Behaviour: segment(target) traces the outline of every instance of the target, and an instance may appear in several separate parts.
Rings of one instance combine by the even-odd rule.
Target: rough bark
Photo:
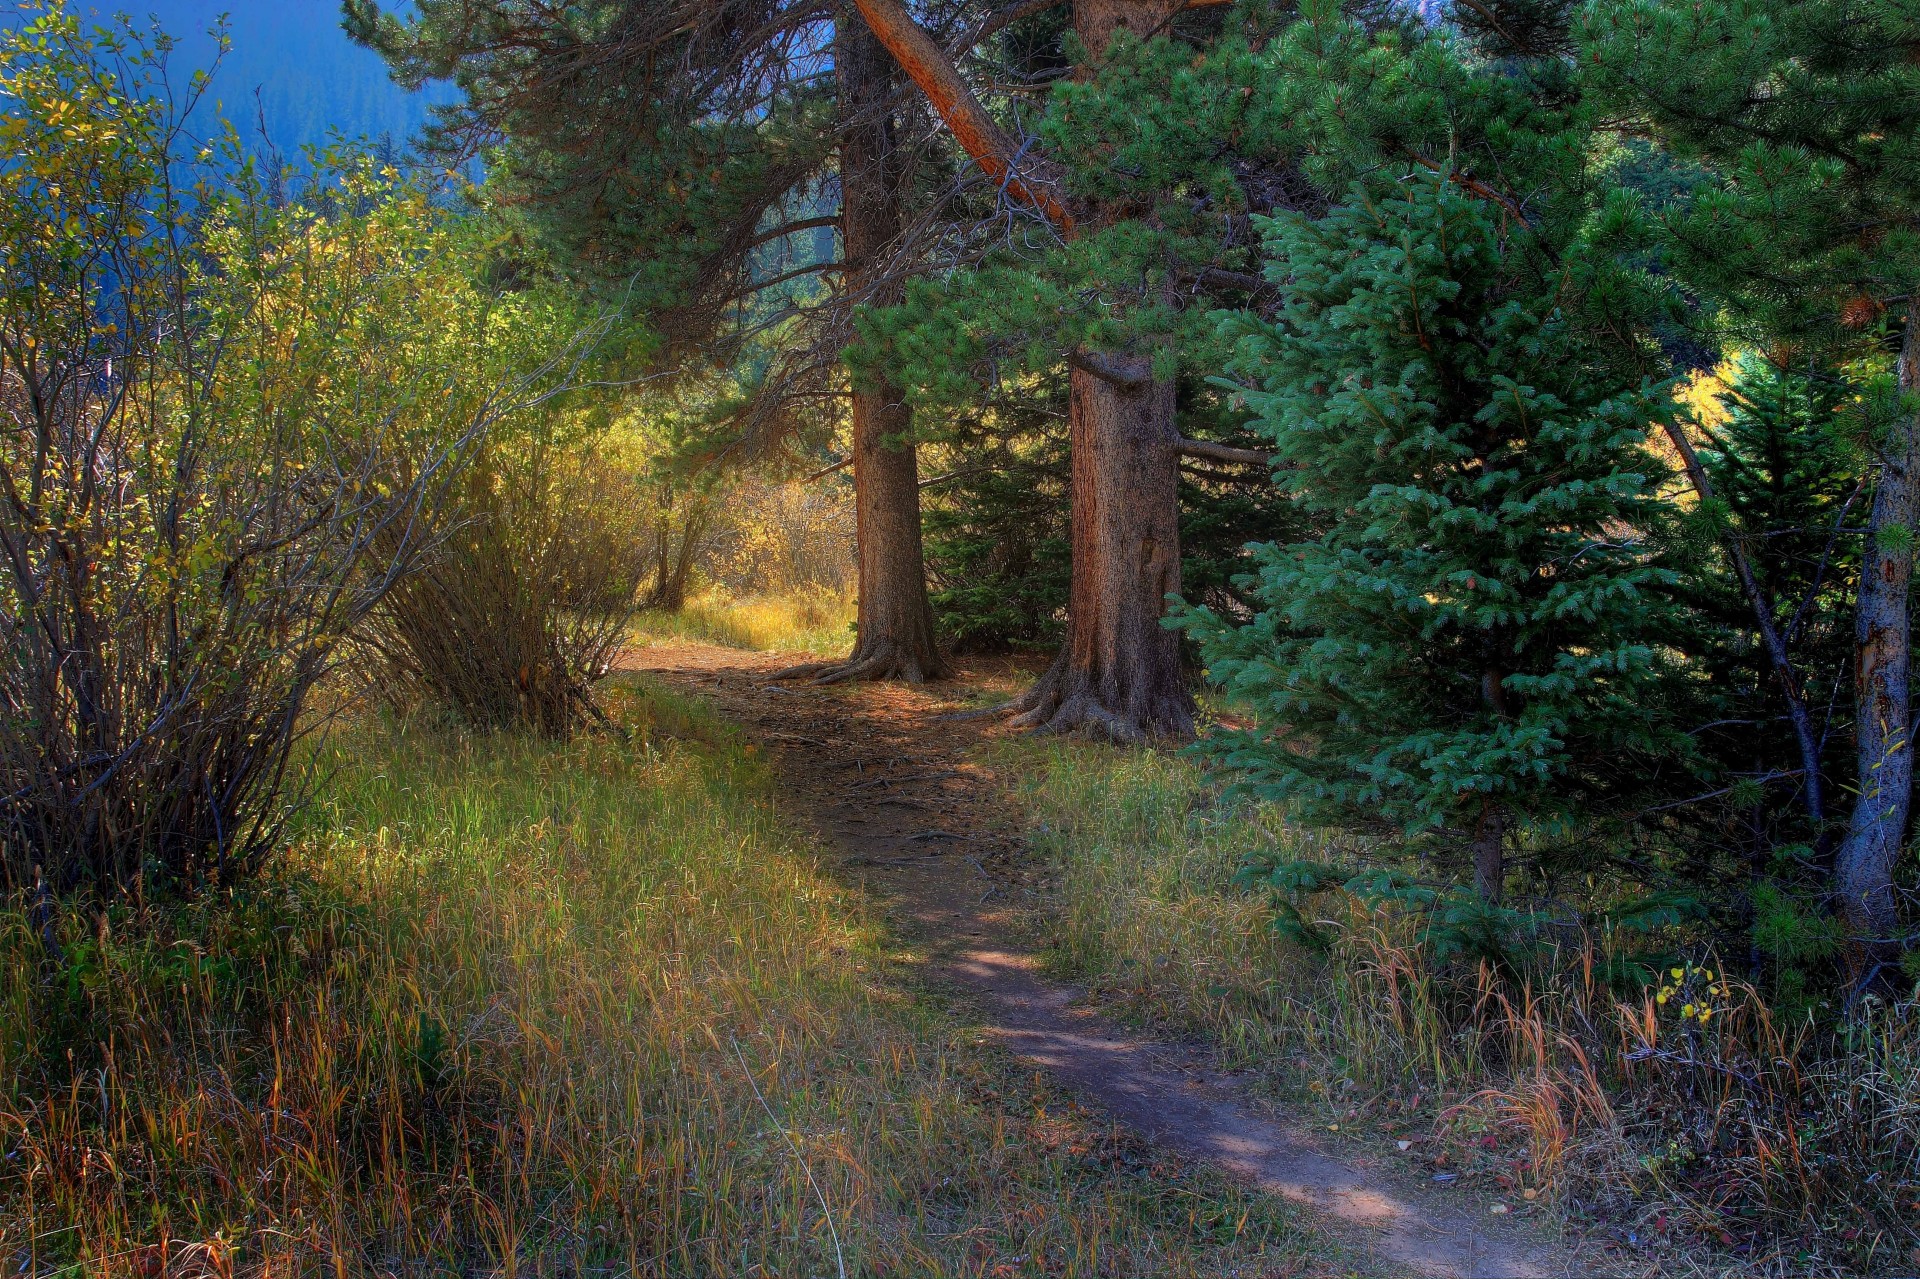
[[[1095,63],[1102,57],[1114,36],[1123,29],[1144,38],[1164,30],[1175,14],[1190,6],[1182,0],[1074,0],[1073,23],[1076,34]],[[1084,77],[1091,74],[1093,67],[1087,64],[1076,71],[1077,76]]]
[[[1135,366],[1149,375],[1129,384],[1111,381],[1080,368],[1074,369],[1070,413],[1073,566],[1066,641],[1051,668],[1029,692],[1012,704],[1015,725],[1053,731],[1082,731],[1124,742],[1191,736],[1194,706],[1181,666],[1179,637],[1161,624],[1166,597],[1180,588],[1177,487],[1178,435],[1174,428],[1172,383],[1151,379],[1149,360],[1138,359]]]
[[[1083,730],[1126,741],[1191,735],[1194,705],[1181,669],[1179,637],[1161,627],[1166,594],[1179,588],[1178,440],[1172,383],[1154,379],[1150,360],[1129,352],[1076,351],[1070,355],[1073,561],[1067,639],[1049,672],[1028,693],[1008,706],[1017,725],[1053,731]],[[875,33],[921,90],[977,165],[1011,195],[1044,213],[1064,234],[1086,225],[1110,225],[1131,215],[1121,207],[1068,210],[1046,186],[1020,180],[1041,170],[1012,146],[945,55],[897,0],[853,0]],[[1075,0],[1075,33],[1096,62],[1121,28],[1149,36],[1183,7],[1179,0]]]
[[[1920,504],[1920,420],[1903,406],[1903,414],[1886,439],[1868,522],[1856,611],[1856,746],[1858,793],[1845,839],[1835,858],[1835,887],[1851,936],[1856,990],[1884,982],[1901,949],[1892,876],[1909,816],[1913,772],[1909,670],[1911,654],[1910,591],[1913,556],[1911,539]],[[1898,366],[1898,383],[1904,396],[1920,395],[1920,295],[1908,302],[1906,329]]]
[[[782,676],[807,675],[822,683],[892,679],[917,683],[949,674],[936,640],[934,619],[926,591],[916,450],[910,440],[911,416],[899,389],[886,381],[857,384],[851,397],[858,575],[857,640],[846,662],[795,667]],[[846,12],[836,30],[835,51],[843,131],[840,166],[845,289],[873,305],[897,302],[900,285],[885,279],[887,257],[902,231],[898,194],[900,172],[890,107],[895,67],[884,46],[857,14]]]
[[[1499,905],[1503,897],[1505,868],[1504,858],[1505,840],[1509,823],[1508,811],[1498,803],[1488,802],[1483,807],[1471,847],[1475,888],[1480,899],[1490,905]]]
[[[1070,426],[1073,563],[1067,635],[1061,651],[1043,679],[1019,702],[1014,724],[1054,731],[1083,731],[1123,742],[1192,736],[1194,704],[1182,666],[1179,636],[1162,626],[1168,596],[1180,590],[1178,471],[1180,444],[1173,383],[1154,378],[1151,359],[1138,355],[1079,350],[1070,359]],[[1096,64],[1118,32],[1126,29],[1144,37],[1160,29],[1182,6],[1177,0],[1074,0],[1075,33]],[[1109,226],[1130,217],[1130,209],[1108,206],[1089,209],[1080,226]],[[1092,75],[1093,65],[1082,65],[1076,75]]]

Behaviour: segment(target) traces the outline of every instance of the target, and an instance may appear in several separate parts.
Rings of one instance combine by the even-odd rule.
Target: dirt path
[[[939,973],[975,998],[986,1032],[1122,1122],[1173,1150],[1214,1163],[1266,1190],[1305,1203],[1347,1226],[1377,1273],[1517,1279],[1574,1273],[1569,1260],[1538,1244],[1484,1231],[1458,1210],[1318,1149],[1311,1134],[1257,1113],[1234,1078],[1214,1068],[1202,1047],[1153,1042],[1076,1005],[1077,991],[1047,979],[1021,936],[1016,906],[1033,875],[1018,836],[1006,830],[998,784],[968,749],[994,729],[933,719],[947,703],[939,691],[872,685],[826,689],[768,683],[766,677],[785,663],[774,656],[699,645],[638,649],[626,664],[682,691],[706,696],[772,754],[782,791],[793,812],[814,824],[839,868],[893,906],[899,924]]]

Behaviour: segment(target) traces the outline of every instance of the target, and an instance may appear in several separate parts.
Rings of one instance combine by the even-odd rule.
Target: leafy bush
[[[637,603],[649,552],[637,478],[590,443],[555,436],[542,424],[539,437],[490,442],[448,499],[426,521],[437,534],[434,551],[417,572],[400,581],[375,610],[366,634],[387,697],[423,701],[479,728],[519,727],[562,737],[594,709],[589,688],[606,673]]]
[[[231,140],[187,152],[182,122],[208,83],[197,75],[182,100],[167,97],[164,58],[127,27],[91,33],[56,6],[0,35],[0,207],[0,847],[0,882],[17,889],[43,876],[43,892],[89,886],[100,893],[230,878],[257,865],[282,829],[306,700],[349,635],[424,549],[419,515],[441,497],[476,437],[534,390],[518,373],[489,380],[461,358],[487,335],[462,283],[431,267],[438,223],[426,198],[361,160],[330,159],[303,199],[271,201]]]

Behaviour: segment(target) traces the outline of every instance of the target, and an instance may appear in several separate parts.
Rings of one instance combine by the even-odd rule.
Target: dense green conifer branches
[[[1189,616],[1214,678],[1259,715],[1259,726],[1215,733],[1208,746],[1254,785],[1309,819],[1434,834],[1475,845],[1480,892],[1498,900],[1504,831],[1564,815],[1575,797],[1598,798],[1611,767],[1671,744],[1641,699],[1656,670],[1669,580],[1632,534],[1653,496],[1643,444],[1650,423],[1671,410],[1663,393],[1612,377],[1607,355],[1557,302],[1558,275],[1544,271],[1538,245],[1452,176],[1416,171],[1365,185],[1321,219],[1281,214],[1269,227],[1270,274],[1285,299],[1275,320],[1234,319],[1235,362],[1258,432],[1274,441],[1283,486],[1323,532],[1311,541],[1257,548],[1256,618],[1241,626],[1207,610]]]
[[[1799,0],[1762,4],[1745,0],[1605,0],[1583,14],[1580,63],[1614,107],[1705,172],[1693,193],[1667,219],[1667,252],[1676,270],[1721,307],[1730,330],[1785,364],[1801,353],[1851,365],[1856,415],[1870,457],[1872,489],[1856,610],[1855,747],[1859,794],[1834,861],[1836,894],[1856,938],[1854,964],[1860,986],[1882,979],[1901,945],[1892,875],[1908,822],[1912,780],[1910,591],[1916,518],[1920,516],[1920,119],[1920,8],[1908,0]]]

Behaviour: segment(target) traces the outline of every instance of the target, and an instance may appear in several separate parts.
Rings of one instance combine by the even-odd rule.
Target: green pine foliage
[[[1716,500],[1675,511],[1667,559],[1679,568],[1687,608],[1674,643],[1686,656],[1660,696],[1692,729],[1697,777],[1674,779],[1710,799],[1661,805],[1647,825],[1681,855],[1667,860],[1673,878],[1700,885],[1712,903],[1727,954],[1744,956],[1749,979],[1766,981],[1776,1007],[1798,1008],[1830,977],[1841,946],[1834,922],[1822,905],[1827,878],[1803,804],[1801,762],[1779,687],[1724,549],[1729,533],[1744,547],[1793,660],[1823,748],[1821,767],[1829,792],[1845,793],[1854,777],[1851,753],[1853,607],[1860,565],[1859,524],[1864,516],[1863,462],[1850,423],[1849,388],[1836,369],[1783,369],[1748,355],[1734,362],[1718,410],[1692,425]]]
[[[1579,15],[1580,60],[1592,89],[1610,108],[1651,126],[1674,155],[1704,167],[1691,199],[1676,208],[1663,252],[1679,273],[1727,304],[1720,321],[1736,336],[1768,349],[1784,341],[1833,343],[1857,355],[1861,337],[1890,297],[1907,294],[1920,270],[1920,8],[1910,0],[1600,0]]]
[[[1069,458],[1064,403],[1042,399],[1015,411],[982,415],[982,421],[957,423],[940,442],[941,469],[922,494],[930,595],[944,636],[957,652],[983,652],[1047,648],[1058,642],[1064,627],[1070,582]],[[1298,508],[1268,482],[1262,468],[1189,462],[1183,466],[1179,505],[1183,593],[1232,613],[1246,607],[1236,580],[1246,571],[1248,542],[1298,535]],[[1246,447],[1260,444],[1239,427],[1245,411],[1217,413],[1196,428],[1196,396],[1186,397],[1185,429],[1205,438],[1225,436]],[[1202,403],[1216,405],[1222,397],[1209,392]]]
[[[406,5],[343,0],[348,34],[382,54],[404,86],[451,79],[461,100],[442,109],[427,142],[452,155],[486,141],[490,200],[523,220],[527,235],[574,279],[651,316],[684,344],[737,326],[748,285],[822,260],[821,244],[797,237],[755,246],[760,226],[832,208],[814,186],[830,163],[837,135],[832,81],[795,71],[792,61],[821,57],[817,44],[775,40],[749,47],[738,40],[739,27],[776,23],[776,14],[712,10],[695,20],[612,1],[529,8],[515,0],[420,0]],[[778,297],[758,298],[768,311],[820,284],[805,275]]]
[[[946,476],[934,478],[923,496],[923,521],[931,600],[943,635],[958,653],[1045,647],[1058,641],[1070,583],[1069,464],[1064,424],[1043,414],[1024,414],[1007,435],[963,432],[945,448]]]
[[[1026,376],[1063,384],[1066,353],[1079,349],[1151,356],[1157,377],[1185,377],[1182,428],[1200,434],[1219,429],[1218,399],[1204,381],[1226,358],[1210,314],[1221,301],[1244,299],[1242,274],[1257,265],[1247,218],[1274,196],[1268,162],[1280,155],[1287,126],[1263,91],[1260,61],[1243,35],[1177,26],[1145,42],[1125,31],[1116,36],[1094,76],[1057,83],[1033,129],[1037,146],[1061,174],[1069,198],[1079,208],[1106,211],[1085,219],[1068,238],[1028,226],[1008,236],[997,223],[967,268],[911,281],[904,305],[865,314],[856,364],[886,371],[919,402],[943,411],[975,401],[990,387]],[[1020,61],[1034,58],[1023,42]]]
[[[1671,407],[1663,387],[1621,386],[1597,341],[1558,305],[1562,278],[1542,269],[1541,247],[1450,177],[1417,171],[1361,188],[1321,219],[1285,214],[1268,223],[1269,276],[1286,296],[1277,320],[1228,319],[1254,428],[1274,444],[1283,488],[1325,531],[1313,540],[1257,548],[1256,614],[1246,625],[1204,607],[1186,615],[1213,679],[1259,717],[1256,725],[1214,733],[1206,748],[1258,794],[1282,800],[1303,820],[1406,831],[1445,849],[1462,843],[1495,805],[1527,828],[1569,821],[1631,774],[1629,762],[1678,745],[1645,698],[1659,670],[1672,574],[1654,563],[1636,532],[1653,497],[1646,433]]]
[[[1843,720],[1851,713],[1852,608],[1861,555],[1857,528],[1864,513],[1863,461],[1851,430],[1847,384],[1834,369],[1784,370],[1749,355],[1736,362],[1730,387],[1719,397],[1726,420],[1705,425],[1701,459],[1712,481],[1715,503],[1686,512],[1689,542],[1683,555],[1686,597],[1702,634],[1688,645],[1691,661],[1716,696],[1704,719],[1720,722],[1695,734],[1724,777],[1774,778],[1779,821],[1794,823],[1793,786],[1799,763],[1775,682],[1755,632],[1753,616],[1719,547],[1723,533],[1730,530],[1745,546],[1830,749],[1822,767],[1830,782],[1850,781]],[[1817,833],[1789,823],[1775,842],[1810,844]]]

